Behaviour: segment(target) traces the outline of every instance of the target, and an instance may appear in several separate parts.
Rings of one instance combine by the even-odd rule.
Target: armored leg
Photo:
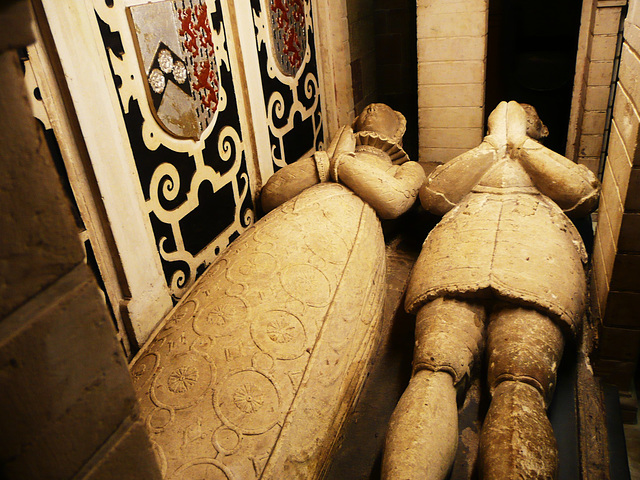
[[[554,390],[557,368],[561,358],[564,344],[562,333],[557,325],[546,316],[532,309],[508,307],[494,310],[487,328],[488,381],[492,397],[490,407],[483,425],[480,443],[480,469],[482,479],[526,480],[555,478],[557,467],[557,445],[546,411]]]
[[[414,351],[414,373],[391,418],[386,440],[382,471],[382,478],[392,480],[402,479],[439,480],[445,478],[452,464],[457,446],[458,430],[458,414],[456,400],[456,389],[468,376],[472,365],[482,347],[485,312],[482,305],[452,299],[440,298],[424,305],[418,313],[416,321],[416,343]]]

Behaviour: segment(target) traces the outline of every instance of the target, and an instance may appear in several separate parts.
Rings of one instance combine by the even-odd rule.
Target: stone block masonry
[[[417,82],[416,47],[416,2],[409,0],[379,0],[371,3],[371,0],[360,0],[362,4],[370,2],[374,13],[373,33],[375,40],[375,68],[374,75],[376,83],[375,101],[387,104],[404,115],[407,120],[407,130],[404,137],[403,145],[412,160],[417,160],[418,130]]]
[[[375,100],[377,88],[375,30],[375,14],[371,0],[348,0],[346,4],[347,10],[345,19],[348,23],[350,56],[353,93],[353,101],[356,115],[364,109],[367,105]]]
[[[567,155],[589,168],[597,174],[601,166],[601,157],[605,136],[607,111],[615,73],[614,67],[622,7],[619,3],[615,4],[605,4],[599,1],[588,5],[585,1],[578,52],[577,74],[574,89],[574,96],[572,108],[580,110],[580,116],[575,116],[577,124],[572,123],[569,129]]]
[[[0,107],[0,162],[3,173],[0,179],[0,252],[0,411],[0,477],[7,480],[42,479],[159,479],[160,475],[146,431],[137,416],[137,405],[126,360],[117,340],[104,298],[91,271],[85,264],[76,226],[69,205],[45,142],[30,110],[19,59],[15,48],[27,46],[32,40],[29,2],[19,0],[0,8]]]
[[[488,5],[486,1],[480,0],[452,1],[438,0],[419,0],[417,4],[418,95],[419,117],[419,162],[424,163],[444,163],[479,143],[483,136],[483,123]]]
[[[640,149],[638,145],[640,118],[640,84],[638,80],[640,69],[640,16],[637,1],[631,4],[625,24],[623,44],[607,155],[604,171],[593,259],[593,277],[595,310],[601,320],[599,346],[595,363],[595,371],[607,382],[616,385],[620,391],[623,416],[627,421],[635,419],[637,405],[631,393],[633,378],[640,352],[640,318],[636,312],[640,296],[640,202]],[[606,34],[606,25],[614,23],[613,12],[605,11],[597,17],[593,35]]]
[[[110,438],[124,420],[133,415],[136,402],[125,358],[115,338],[113,327],[92,274],[86,265],[81,264],[0,323],[0,364],[4,373],[0,377],[0,410],[4,412],[0,419],[0,431],[5,433],[0,440],[0,461],[8,478],[71,478],[91,458],[95,450]]]
[[[74,223],[62,189],[51,183],[51,179],[57,179],[57,174],[52,163],[41,162],[42,157],[48,152],[44,138],[37,133],[35,123],[30,111],[26,93],[15,95],[15,91],[24,91],[23,79],[18,58],[14,51],[0,54],[0,83],[3,87],[0,97],[0,108],[3,113],[0,117],[0,141],[3,147],[0,151],[3,173],[0,177],[0,202],[2,209],[0,220],[0,251],[2,255],[0,266],[0,318],[5,316],[43,288],[49,285],[83,260],[83,252],[78,241]]]

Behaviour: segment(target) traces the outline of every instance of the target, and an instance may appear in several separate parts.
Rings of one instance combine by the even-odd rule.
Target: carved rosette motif
[[[178,410],[190,407],[198,403],[209,390],[211,385],[215,381],[216,365],[205,357],[193,352],[184,352],[169,357],[168,362],[169,366],[162,367],[155,377],[151,393],[157,406],[170,408]],[[171,346],[168,350],[172,350]]]
[[[282,408],[279,391],[276,382],[263,373],[252,370],[244,370],[233,374],[215,390],[213,401],[216,412],[225,425],[242,433],[255,435],[264,433],[271,429],[280,419],[282,415]]]
[[[307,337],[303,323],[297,316],[285,310],[270,310],[265,312],[258,318],[254,319],[251,325],[251,332],[252,338],[256,344],[262,351],[276,359],[283,360],[290,360],[300,357],[305,351],[307,344]]]
[[[382,305],[384,278],[384,244],[378,219],[370,208],[348,190],[337,184],[320,184],[251,226],[200,278],[133,363],[132,372],[142,411],[167,478],[192,478],[200,474],[210,478],[283,478],[283,465],[295,462],[302,469],[300,478],[314,478],[360,388],[367,359],[377,335]],[[313,245],[327,241],[327,236],[333,237],[338,252]],[[295,227],[298,236],[291,237],[283,226]]]
[[[253,205],[248,172],[249,151],[244,147],[245,119],[244,107],[236,93],[237,73],[234,69],[234,42],[228,35],[229,16],[226,3],[216,0],[166,0],[156,1],[92,0],[119,103],[129,144],[144,199],[142,210],[149,212],[149,225],[154,235],[160,259],[172,296],[178,300],[193,283],[197,271],[208,265],[243,231],[253,222]]]

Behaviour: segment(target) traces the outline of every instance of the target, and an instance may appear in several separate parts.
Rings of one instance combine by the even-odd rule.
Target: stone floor
[[[624,428],[629,464],[631,480],[640,480],[640,424],[637,423],[633,425],[625,425]]]

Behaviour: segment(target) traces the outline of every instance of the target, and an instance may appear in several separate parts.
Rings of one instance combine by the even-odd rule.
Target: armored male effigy
[[[576,335],[586,306],[585,248],[580,236],[567,216],[588,214],[597,204],[599,182],[589,170],[544,147],[538,140],[546,129],[532,107],[502,101],[489,117],[489,133],[480,145],[434,170],[419,193],[424,208],[444,217],[428,236],[410,279],[405,304],[407,311],[417,314],[413,376],[392,417],[386,440],[383,479],[445,479],[453,461],[458,438],[456,392],[463,388],[484,346],[487,358],[487,380],[492,398],[480,438],[480,472],[483,479],[553,479],[557,468],[557,446],[546,411],[552,396],[565,339]]]
[[[413,204],[425,179],[423,168],[409,160],[400,144],[405,128],[404,117],[383,104],[367,107],[352,127],[344,127],[326,152],[317,152],[279,170],[264,186],[261,201],[269,213],[240,235],[199,278],[142,349],[131,368],[141,410],[165,478],[173,480],[201,478],[240,479],[313,479],[322,477],[366,377],[379,332],[385,288],[385,244],[378,215],[387,218],[398,216]]]

